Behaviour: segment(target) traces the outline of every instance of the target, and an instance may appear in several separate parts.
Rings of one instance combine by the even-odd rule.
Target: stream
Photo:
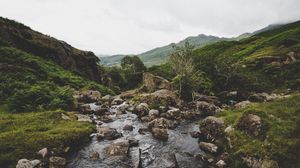
[[[69,163],[67,167],[70,168],[76,167],[77,168],[127,168],[134,167],[133,165],[136,159],[133,159],[132,155],[140,150],[141,151],[140,158],[141,167],[148,168],[162,168],[170,166],[174,161],[169,156],[175,156],[179,168],[200,168],[204,166],[199,156],[201,155],[205,155],[203,151],[200,150],[197,138],[192,138],[190,134],[191,131],[199,131],[199,126],[196,122],[188,121],[183,122],[173,130],[168,130],[169,137],[167,141],[163,141],[155,139],[150,132],[145,132],[145,134],[141,134],[138,132],[139,128],[146,128],[148,123],[142,123],[136,115],[128,111],[124,114],[117,115],[114,109],[110,109],[111,115],[113,121],[109,123],[104,123],[100,126],[107,126],[111,128],[114,128],[124,136],[114,140],[97,140],[97,137],[92,134],[92,140],[85,147],[73,154],[68,158]],[[129,155],[128,159],[122,160],[111,157],[106,157],[104,153],[106,147],[113,143],[120,142],[131,139],[135,139],[139,141],[138,147],[130,147]],[[100,159],[96,160],[91,160],[90,155],[95,151],[100,154]],[[131,131],[124,131],[123,128],[126,124],[130,124],[135,128]],[[90,104],[91,109],[98,107],[94,104]]]

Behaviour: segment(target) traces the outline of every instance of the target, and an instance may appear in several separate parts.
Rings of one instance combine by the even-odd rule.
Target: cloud
[[[228,37],[238,35],[245,32],[253,31],[273,23],[292,21],[300,19],[300,0],[254,0],[250,1],[232,0],[142,0],[25,0],[12,0],[8,1],[0,0],[0,15],[6,17],[19,21],[41,32],[65,41],[78,48],[93,51],[100,54],[115,54],[119,53],[126,54],[135,54],[143,52],[156,47],[179,41],[191,35],[205,34],[209,34]]]

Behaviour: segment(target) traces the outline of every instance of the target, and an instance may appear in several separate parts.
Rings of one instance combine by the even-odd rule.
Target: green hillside
[[[194,54],[194,58],[198,68],[206,73],[214,82],[215,90],[221,91],[224,90],[245,89],[249,90],[266,91],[285,89],[299,89],[300,71],[300,35],[300,22],[296,22],[278,28],[263,32],[239,41],[224,41],[205,46],[205,47],[195,50]]]

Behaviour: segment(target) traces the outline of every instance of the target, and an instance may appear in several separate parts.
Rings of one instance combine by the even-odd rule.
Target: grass
[[[31,159],[38,158],[36,152],[45,147],[47,147],[49,151],[54,151],[57,153],[61,153],[63,149],[69,146],[72,148],[77,146],[81,144],[89,139],[89,134],[94,131],[94,127],[92,124],[84,122],[62,120],[61,115],[62,111],[36,112],[27,113],[11,114],[5,112],[6,108],[3,104],[0,108],[0,167],[15,167],[17,160],[24,158]]]
[[[255,114],[261,117],[263,122],[263,132],[266,138],[264,139],[252,137],[237,129],[229,134],[233,144],[233,149],[229,149],[231,156],[232,165],[238,165],[238,159],[236,159],[241,154],[247,154],[251,156],[256,156],[262,158],[270,158],[278,161],[280,167],[295,167],[300,166],[299,160],[300,156],[299,152],[300,150],[300,94],[296,94],[289,98],[276,100],[276,101],[264,103],[256,103],[244,109],[238,110],[229,110],[219,114],[219,117],[223,117],[227,125],[236,125],[240,117],[248,113]]]

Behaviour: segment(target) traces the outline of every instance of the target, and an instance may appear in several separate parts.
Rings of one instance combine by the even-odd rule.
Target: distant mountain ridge
[[[179,46],[183,46],[185,43],[187,41],[197,49],[202,47],[206,45],[221,41],[234,41],[249,37],[256,34],[277,28],[283,25],[284,24],[272,24],[259,30],[255,31],[251,33],[246,33],[239,35],[241,36],[231,38],[219,37],[210,35],[200,34],[197,36],[191,36],[177,43],[172,43],[168,45],[160,47],[155,48],[153,49],[137,55],[137,56],[141,58],[145,65],[149,67],[150,66],[159,64],[164,63],[167,59],[168,55],[172,52],[172,45],[174,44]],[[108,66],[116,66],[120,65],[120,60],[124,57],[128,55],[117,54],[119,55],[100,57],[101,61],[102,64]]]

